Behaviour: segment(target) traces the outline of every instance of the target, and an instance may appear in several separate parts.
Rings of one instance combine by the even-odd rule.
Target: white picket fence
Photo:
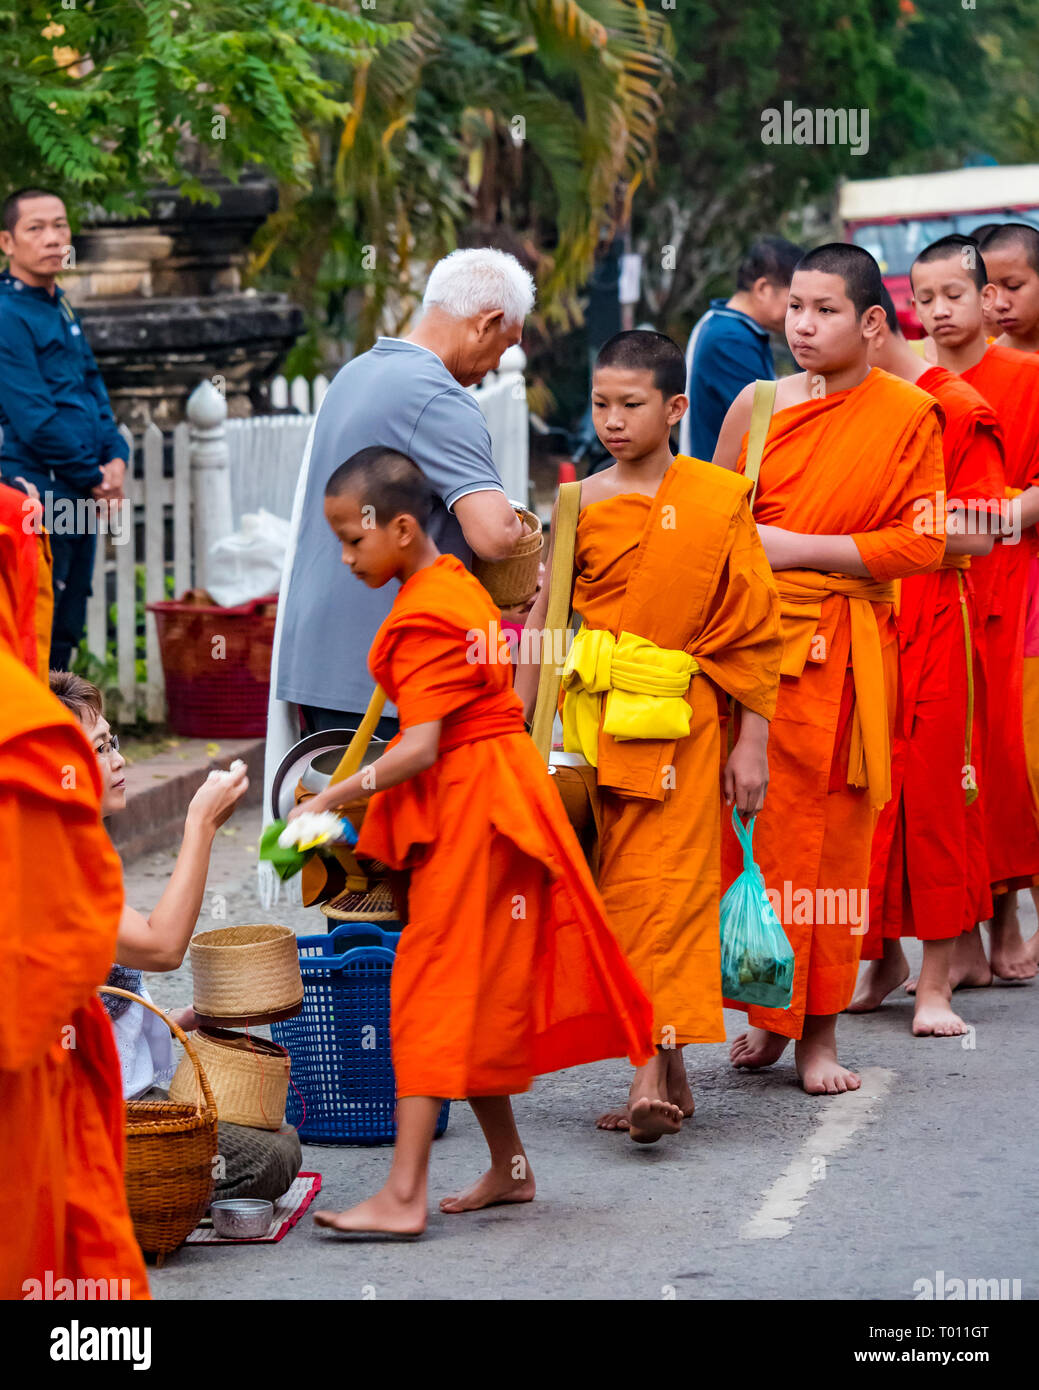
[[[272,404],[292,404],[300,413],[227,420],[225,404],[207,381],[188,402],[189,421],[166,436],[152,424],[136,439],[123,429],[131,450],[125,489],[128,500],[112,535],[100,535],[85,634],[88,651],[104,662],[114,649],[120,720],[159,723],[165,719],[165,690],[154,614],[144,617],[144,678],[138,679],[138,606],[167,598],[167,580],[171,577],[174,596],[205,585],[205,556],[212,541],[237,529],[244,514],[262,509],[288,519],[307,435],[329,383],[321,376],[313,380],[274,378],[271,389]],[[486,417],[495,460],[509,498],[526,503],[528,495],[528,423],[522,351],[510,348],[499,371],[472,390]]]

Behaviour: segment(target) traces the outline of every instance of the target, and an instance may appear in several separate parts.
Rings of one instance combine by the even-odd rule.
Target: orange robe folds
[[[947,556],[940,570],[903,579],[896,625],[900,650],[901,700],[892,747],[892,797],[881,813],[873,838],[870,890],[870,930],[863,943],[864,958],[879,959],[884,939],[912,935],[928,940],[946,939],[972,929],[979,917],[991,915],[982,818],[982,799],[1000,791],[988,785],[979,752],[985,723],[977,700],[981,671],[975,657],[979,635],[968,557]],[[944,413],[943,450],[949,506],[974,504],[983,521],[991,509],[997,517],[1004,490],[1001,437],[995,415],[978,393],[958,376],[940,367],[931,367],[916,382],[938,400]],[[968,729],[969,674],[975,696]],[[980,799],[967,802],[972,782],[980,787]]]
[[[634,492],[590,503],[580,513],[575,554],[574,610],[589,628],[636,634],[666,649],[685,651],[700,664],[685,697],[691,708],[690,733],[675,740],[614,739],[600,728],[597,777],[601,801],[599,885],[614,932],[653,1002],[655,1039],[660,1046],[724,1040],[719,936],[721,724],[719,714],[725,693],[768,719],[774,711],[781,651],[777,597],[768,563],[750,516],[746,481],[702,461],[679,455],[652,498]]]
[[[391,980],[391,1034],[398,1096],[460,1097],[513,1094],[527,1089],[533,1076],[600,1059],[627,1056],[638,1065],[652,1056],[651,1009],[613,935],[560,798],[524,727],[521,701],[513,690],[510,650],[498,641],[500,614],[479,582],[452,556],[443,555],[403,584],[368,656],[371,672],[399,709],[401,728],[442,720],[439,756],[432,768],[371,798],[356,852],[410,873],[408,922],[403,931]]]
[[[24,667],[14,623],[18,541],[0,525],[0,842],[4,850],[0,881],[0,1189],[0,1298],[21,1299],[66,1278],[74,1281],[70,1297],[101,1297],[75,1281],[109,1280],[109,1297],[148,1298],[145,1269],[128,1213],[122,1175],[124,1110],[120,1068],[111,1027],[94,988],[104,981],[113,957],[123,898],[121,867],[99,817],[100,778],[93,752],[74,719]]]
[[[982,800],[992,885],[1012,889],[1030,885],[1039,874],[1039,838],[1035,799],[1029,779],[1023,716],[1024,640],[1029,569],[1037,551],[1036,529],[1032,526],[1017,543],[998,539],[990,556],[977,558],[972,567],[980,614],[985,619],[984,646],[987,690],[990,696],[983,760],[987,782],[994,794]],[[1039,484],[1039,357],[992,344],[978,364],[961,375],[993,408],[1004,437],[1006,486],[1012,493]]]
[[[13,617],[17,638],[16,654],[46,683],[48,678],[53,602],[50,543],[42,524],[42,509],[38,503],[19,490],[0,482],[0,524],[9,529],[16,554],[15,563],[17,575],[13,597],[15,608]]]
[[[755,853],[767,887],[782,899],[781,919],[797,955],[792,1002],[788,1010],[748,1008],[750,1023],[791,1038],[801,1037],[805,1015],[834,1015],[847,1006],[854,988],[862,938],[868,928],[870,847],[876,814],[890,795],[890,733],[897,692],[897,644],[892,613],[893,580],[937,567],[944,552],[943,468],[938,407],[931,396],[881,370],[873,368],[861,386],[776,411],[769,428],[754,511],[756,522],[807,534],[852,535],[871,578],[856,578],[796,570],[777,573],[785,636],[782,680],[769,740],[770,785],[755,831]],[[742,853],[730,827],[724,828],[725,882],[731,882],[742,869]]]

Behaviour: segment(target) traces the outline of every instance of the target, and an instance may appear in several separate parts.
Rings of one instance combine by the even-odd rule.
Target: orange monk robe
[[[719,934],[722,725],[719,716],[726,694],[768,719],[774,712],[781,650],[777,596],[764,550],[750,516],[747,481],[711,464],[680,455],[665,475],[653,499],[636,492],[590,503],[580,513],[575,554],[574,609],[588,628],[633,633],[664,648],[686,651],[701,665],[685,696],[691,708],[690,733],[673,741],[611,738],[600,727],[597,776],[601,802],[599,885],[614,932],[653,1002],[655,1039],[660,1046],[724,1040]]]
[[[117,1280],[114,1296],[149,1297],[144,1263],[133,1233],[123,1185],[124,1110],[120,1067],[109,1020],[94,990],[105,978],[113,957],[123,898],[121,867],[99,817],[100,779],[95,756],[76,721],[27,671],[17,655],[12,579],[17,575],[17,540],[6,527],[0,527],[0,836],[4,865],[0,881],[0,1208],[0,1298],[21,1299],[33,1291],[30,1280]]]
[[[17,654],[45,683],[48,679],[53,603],[50,544],[42,523],[42,509],[39,502],[17,489],[0,482],[0,524],[9,529],[17,553],[14,561],[18,578],[14,592],[14,620],[17,637]]]
[[[1037,550],[1036,527],[1031,527],[1016,544],[998,539],[991,555],[975,559],[972,569],[979,609],[985,620],[986,685],[990,698],[983,762],[987,781],[994,794],[982,800],[991,882],[999,889],[1029,886],[1039,875],[1039,831],[1036,820],[1036,803],[1028,775],[1023,706],[1024,640],[1029,569]],[[979,363],[961,375],[994,409],[1004,437],[1006,488],[1014,493],[1039,484],[1039,357],[992,344]]]
[[[1029,779],[1034,797],[1039,801],[1039,553],[1030,557],[1027,590],[1023,674],[1023,699],[1024,737]]]
[[[441,719],[440,755],[432,768],[371,798],[356,852],[410,873],[408,914],[391,981],[391,1037],[398,1096],[466,1097],[520,1093],[540,1074],[605,1058],[628,1056],[638,1065],[652,1056],[651,1008],[612,934],[592,879],[555,787],[524,728],[522,704],[513,689],[509,648],[497,643],[501,616],[484,589],[455,557],[444,555],[403,584],[369,654],[370,672],[397,706],[402,729]]]
[[[793,997],[789,1010],[748,1008],[750,1024],[793,1038],[801,1037],[805,1015],[836,1015],[851,999],[867,920],[870,847],[876,814],[890,796],[889,743],[897,693],[897,648],[890,581],[937,567],[944,552],[943,472],[939,410],[931,395],[874,367],[860,386],[778,411],[771,420],[754,511],[755,521],[806,534],[845,534],[853,537],[871,578],[834,577],[798,570],[777,573],[786,638],[780,691],[768,745],[770,780],[765,808],[757,820],[753,847],[767,887],[781,898],[783,924],[796,955]],[[730,827],[724,828],[724,881],[731,882],[742,869],[742,853]],[[746,440],[738,467],[745,467]]]
[[[865,959],[880,959],[884,939],[912,935],[927,940],[946,939],[971,930],[979,918],[992,915],[980,798],[968,803],[968,785],[977,783],[983,797],[999,791],[988,786],[979,757],[984,711],[978,709],[975,653],[979,636],[968,557],[947,556],[940,570],[903,579],[896,622],[900,652],[901,698],[892,747],[892,797],[881,813],[872,842],[869,931],[862,945]],[[948,505],[963,504],[982,519],[998,514],[1005,487],[1001,437],[994,412],[970,385],[942,367],[931,367],[916,382],[937,399],[944,413],[943,448]],[[969,674],[975,696],[968,726]]]

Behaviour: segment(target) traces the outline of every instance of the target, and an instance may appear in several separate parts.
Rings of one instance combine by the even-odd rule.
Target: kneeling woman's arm
[[[205,781],[189,804],[182,843],[172,875],[154,910],[147,916],[128,906],[124,906],[117,939],[116,960],[121,965],[150,972],[174,971],[182,962],[202,907],[212,847],[216,831],[229,817],[250,784],[243,765],[228,776]]]

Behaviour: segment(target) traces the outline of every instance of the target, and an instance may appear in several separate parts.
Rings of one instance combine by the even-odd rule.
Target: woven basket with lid
[[[213,930],[192,937],[190,948],[194,987],[194,1011],[203,1026],[254,1025],[285,1019],[301,1011],[304,989],[299,967],[295,933],[288,927],[271,924],[246,924]]]
[[[290,1062],[286,1049],[267,1040],[225,1030],[203,1028],[198,1031],[194,1040],[195,1048],[209,1082],[220,1121],[273,1131],[280,1129],[283,1123],[289,1084]],[[172,1080],[169,1090],[170,1100],[187,1102],[193,1094],[195,1082],[190,1061],[184,1058]]]

